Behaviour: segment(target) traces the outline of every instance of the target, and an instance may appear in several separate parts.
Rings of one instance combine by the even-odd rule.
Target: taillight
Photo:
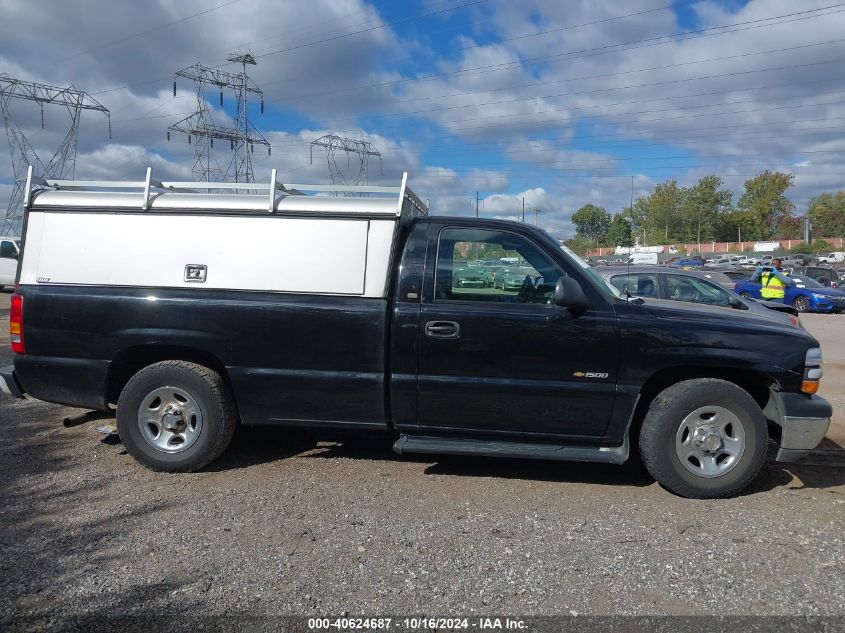
[[[11,348],[14,353],[23,354],[26,352],[25,348],[23,326],[23,296],[15,294],[11,298],[9,320]]]

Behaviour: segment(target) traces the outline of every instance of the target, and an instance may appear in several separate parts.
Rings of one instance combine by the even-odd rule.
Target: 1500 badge
[[[578,378],[608,378],[609,373],[595,372],[587,372],[577,371],[572,375]]]

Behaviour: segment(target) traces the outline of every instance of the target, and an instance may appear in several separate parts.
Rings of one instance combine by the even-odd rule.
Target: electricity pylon
[[[189,144],[194,144],[193,176],[199,180],[211,181],[254,182],[251,155],[256,144],[268,147],[268,156],[271,151],[270,144],[248,119],[248,94],[256,94],[260,98],[262,114],[264,110],[263,93],[255,82],[248,77],[245,67],[256,63],[254,57],[249,53],[229,55],[229,61],[241,63],[242,73],[233,73],[197,64],[176,72],[176,76],[188,79],[194,82],[197,101],[197,110],[186,118],[170,126],[167,132],[168,141],[172,131],[187,134]],[[220,90],[220,107],[224,102],[223,88],[233,89],[236,96],[236,108],[233,127],[221,126],[215,123],[205,95],[207,88],[215,86]],[[228,142],[232,156],[224,172],[214,154],[214,140]],[[172,93],[176,94],[176,82],[174,81]]]
[[[80,120],[83,109],[104,113],[109,120],[109,137],[111,137],[110,113],[108,109],[87,93],[72,87],[62,88],[15,79],[0,72],[0,107],[9,143],[13,175],[15,181],[4,219],[2,234],[20,235],[23,211],[22,204],[27,167],[33,165],[37,174],[48,178],[59,179],[70,179],[74,178]],[[41,159],[21,128],[15,121],[9,108],[12,98],[38,103],[41,110],[41,127],[44,128],[44,105],[65,105],[70,116],[70,125],[58,148],[46,163]]]
[[[381,169],[381,155],[372,143],[366,140],[357,140],[338,136],[330,133],[310,142],[311,164],[313,164],[313,150],[315,146],[323,148],[325,152],[332,184],[343,185],[364,185],[368,183],[368,165],[370,157],[378,158]],[[337,152],[344,152],[347,157],[347,174],[337,164],[336,156]],[[356,165],[353,171],[351,161],[351,156],[356,156]]]

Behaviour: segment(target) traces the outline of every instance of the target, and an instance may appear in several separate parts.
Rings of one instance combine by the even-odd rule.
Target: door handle
[[[431,338],[454,339],[459,338],[460,332],[460,328],[458,323],[449,321],[430,321],[425,324],[425,332],[427,336]]]

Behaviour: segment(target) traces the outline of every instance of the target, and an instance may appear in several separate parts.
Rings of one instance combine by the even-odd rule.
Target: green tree
[[[745,191],[739,201],[738,205],[739,209],[750,214],[753,234],[748,235],[748,239],[769,239],[776,237],[781,224],[792,215],[795,205],[786,197],[785,192],[793,184],[793,175],[766,170],[754,178],[745,181]]]
[[[809,203],[807,213],[813,228],[813,233],[825,237],[838,237],[845,236],[845,190],[834,193],[825,192],[811,199]]]
[[[834,250],[831,244],[830,244],[824,240],[815,240],[810,244],[804,242],[795,246],[789,251],[793,253],[810,254],[828,253]]]
[[[654,215],[656,225],[662,227],[662,236],[656,237],[655,242],[668,242],[677,237],[676,232],[684,206],[686,193],[685,189],[678,187],[676,180],[670,180],[656,185],[649,199],[650,213]]]
[[[577,237],[564,241],[564,244],[574,252],[582,257],[586,257],[588,252],[595,246],[590,239],[579,236],[575,236]]]
[[[574,213],[571,220],[576,227],[576,235],[589,240],[595,245],[603,243],[605,239],[611,220],[610,215],[604,208],[592,204],[588,204],[583,206]]]
[[[723,183],[721,177],[714,175],[710,175],[702,178],[686,191],[683,217],[686,230],[680,241],[694,241],[699,243],[713,240],[721,217],[731,211],[733,192],[726,189],[720,189]]]
[[[748,211],[732,210],[720,214],[715,223],[713,233],[712,241],[729,242],[740,241],[740,238],[744,241],[751,239],[754,231],[754,224],[752,215]]]
[[[620,246],[627,247],[633,244],[631,225],[622,214],[616,214],[612,216],[605,239],[604,244],[608,246]]]

